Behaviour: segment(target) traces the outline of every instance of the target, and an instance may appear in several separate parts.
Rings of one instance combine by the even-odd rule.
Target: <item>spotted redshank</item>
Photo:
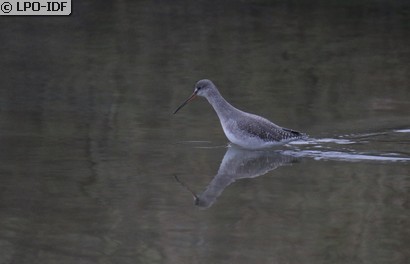
[[[283,144],[293,140],[305,138],[306,134],[294,130],[281,127],[262,117],[242,111],[234,107],[224,99],[212,81],[204,78],[196,83],[193,94],[176,109],[174,113],[175,114],[183,107],[198,96],[205,97],[213,107],[219,118],[224,132],[229,141],[237,145],[247,149],[259,149],[268,148],[277,145]]]

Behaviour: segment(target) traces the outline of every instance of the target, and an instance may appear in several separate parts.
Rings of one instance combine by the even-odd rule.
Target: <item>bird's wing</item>
[[[237,124],[239,129],[247,132],[251,136],[260,138],[264,141],[268,142],[277,141],[300,138],[305,135],[297,131],[285,128],[280,127],[266,119],[255,115],[250,115],[250,118],[245,120],[240,120]]]

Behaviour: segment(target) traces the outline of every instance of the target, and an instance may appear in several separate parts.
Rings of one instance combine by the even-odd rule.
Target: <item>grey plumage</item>
[[[197,82],[193,94],[176,109],[175,113],[179,111],[179,110],[198,95],[206,98],[213,107],[219,118],[225,134],[231,142],[245,148],[250,148],[254,149],[270,147],[277,144],[293,140],[305,138],[306,134],[294,130],[281,127],[262,117],[252,114],[244,112],[234,107],[225,100],[219,92],[215,85],[209,80],[205,79]]]

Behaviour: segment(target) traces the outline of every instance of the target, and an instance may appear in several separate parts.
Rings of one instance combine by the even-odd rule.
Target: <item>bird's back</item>
[[[240,111],[236,116],[230,120],[226,121],[222,124],[224,131],[230,141],[238,145],[249,148],[256,148],[267,147],[297,139],[303,138],[307,135],[291,129],[283,128],[262,117],[244,112]]]

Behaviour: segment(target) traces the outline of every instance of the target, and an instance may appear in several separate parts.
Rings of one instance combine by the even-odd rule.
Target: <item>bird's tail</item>
[[[307,134],[294,130],[286,128],[281,128],[285,131],[290,134],[290,138],[297,138],[302,139],[307,137]]]

